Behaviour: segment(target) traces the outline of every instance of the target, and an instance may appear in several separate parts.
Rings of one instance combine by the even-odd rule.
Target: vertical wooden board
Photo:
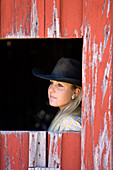
[[[112,81],[111,94],[111,112],[113,113],[113,35],[112,38],[112,74],[111,72],[112,76]],[[112,147],[111,152],[112,158],[111,159],[112,165],[111,165],[113,169],[113,114],[112,115]],[[113,24],[113,18],[112,13],[111,11],[110,15],[112,26]],[[112,36],[113,34],[113,25],[112,27]],[[113,2],[112,5],[113,7]]]
[[[37,38],[44,38],[44,0],[31,0],[31,22],[30,20],[31,24],[31,37],[34,38],[32,37]]]
[[[60,168],[61,166],[61,149],[62,135],[61,133],[48,132],[48,167]]]
[[[60,13],[61,19],[60,17],[61,23],[60,22],[61,31],[61,37],[70,38],[81,38],[82,36],[82,31],[83,33],[82,29],[83,13],[83,0],[61,0],[60,3],[60,7],[61,15]]]
[[[31,5],[29,0],[23,0],[25,1],[19,0],[11,0],[7,1],[1,0],[1,16],[2,14],[1,23],[1,37],[4,38],[18,38],[29,37],[30,35],[30,5]]]
[[[46,133],[45,131],[42,131],[38,132],[29,132],[29,167],[32,167],[30,168],[38,166],[46,167]]]
[[[41,168],[38,167],[34,168],[28,168],[28,170],[60,170],[60,168]]]
[[[69,132],[67,133],[63,133],[62,136],[62,154],[61,169],[64,170],[80,170],[81,168],[81,132],[72,132],[74,133]]]
[[[0,10],[1,14],[1,26],[0,24],[1,30],[1,36],[2,38],[6,37],[7,32],[10,32],[10,27],[11,25],[9,24],[13,23],[11,21],[11,9],[12,5],[11,4],[11,0],[7,1],[0,0],[2,1],[0,1],[1,5],[1,12]]]
[[[24,170],[28,168],[28,157],[29,151],[28,153],[29,147],[29,137],[28,132],[10,131],[1,131],[0,134],[0,169],[2,170],[9,169],[14,170],[16,169],[21,170],[19,169]]]
[[[7,1],[1,0],[1,16],[2,14],[1,21],[1,37],[4,38],[29,38],[40,37],[44,37],[44,0],[22,0],[9,0]]]
[[[81,169],[112,169],[112,158],[113,160],[112,151],[112,126],[113,110],[112,103],[113,95],[112,97],[113,81],[113,39],[112,41],[113,33],[113,2],[109,1],[99,0],[101,1],[93,0],[94,1],[88,0],[84,0],[83,7],[83,65],[82,63],[83,69],[82,73],[83,77],[83,81],[82,112],[82,123],[83,121],[82,130],[82,144],[81,161],[82,161],[81,165]]]
[[[45,38],[56,38],[60,37],[60,0],[45,0]]]

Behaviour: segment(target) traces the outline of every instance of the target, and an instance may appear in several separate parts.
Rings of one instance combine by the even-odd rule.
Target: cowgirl
[[[49,131],[56,131],[60,132],[69,131],[80,131],[81,129],[81,80],[80,63],[77,61],[71,58],[61,58],[57,63],[53,70],[51,74],[49,75],[40,74],[37,68],[33,69],[33,74],[37,77],[39,77],[45,79],[50,80],[50,85],[48,89],[48,92],[49,104],[54,107],[59,107],[59,110],[52,122],[48,130]]]

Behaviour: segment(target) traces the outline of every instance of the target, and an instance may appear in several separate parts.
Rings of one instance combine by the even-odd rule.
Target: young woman
[[[59,110],[57,114],[53,120],[48,130],[49,131],[57,131],[61,132],[68,131],[80,131],[81,129],[81,72],[80,63],[77,61],[71,58],[61,58],[57,63],[53,70],[51,74],[49,75],[40,74],[37,68],[35,69],[33,69],[33,73],[35,76],[49,80],[50,80],[50,85],[48,89],[48,92],[49,104],[54,107],[59,107]]]

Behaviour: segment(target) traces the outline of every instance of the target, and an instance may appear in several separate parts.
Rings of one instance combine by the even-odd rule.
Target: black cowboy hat
[[[64,57],[60,59],[56,64],[51,74],[50,75],[44,74],[40,71],[39,70],[38,68],[34,68],[32,71],[32,72],[34,76],[49,80],[54,80],[58,81],[65,82],[73,84],[80,86],[81,86],[81,67],[80,62],[74,59],[70,58],[64,58]]]

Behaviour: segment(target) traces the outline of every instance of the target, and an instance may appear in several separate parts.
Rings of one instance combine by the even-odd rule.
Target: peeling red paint
[[[48,167],[60,168],[61,166],[61,150],[62,134],[60,133],[56,133],[48,132]]]
[[[31,26],[30,24],[31,28],[31,35],[29,36],[36,38],[43,38],[44,36],[44,0],[32,0],[31,3]]]
[[[40,169],[47,170],[52,170],[56,169],[58,170],[62,169],[69,170],[73,169],[76,170],[80,169],[81,143],[81,134],[80,132],[62,133],[57,133],[42,131],[27,131],[29,132],[21,131],[0,131],[0,169],[7,169],[16,170],[20,169],[22,170],[29,169],[29,170],[33,169],[42,170]],[[47,164],[46,166],[46,162],[47,160]]]
[[[20,169],[24,170],[28,168],[28,145],[29,139],[28,132],[20,132],[16,131],[12,132],[8,131],[9,132],[3,131],[1,131],[0,134],[0,169]]]
[[[3,0],[1,0],[1,37],[4,38],[39,38],[44,37],[44,0],[22,0],[8,0],[7,2]]]
[[[29,167],[34,167],[41,166],[45,167],[46,165],[46,131],[34,132],[30,131],[32,132],[29,132]]]
[[[0,1],[1,5],[1,38],[58,38],[62,37],[71,38],[81,38],[82,36],[82,1],[64,0],[23,0],[8,0],[7,2],[3,0]]]
[[[74,0],[61,0],[60,8],[61,13],[60,14],[61,18],[60,21],[61,19],[60,23],[61,31],[61,37],[70,38],[81,38],[83,36],[82,33],[82,28],[83,14],[82,16],[83,12],[83,1],[81,0],[80,1],[76,0],[72,1]]]
[[[60,37],[60,0],[45,0],[45,37],[48,38],[56,38]]]
[[[112,104],[112,100],[111,92],[113,85],[113,72],[112,68],[113,62],[113,40],[112,42],[113,32],[112,21],[113,16],[109,15],[113,13],[113,2],[109,1],[100,0],[102,1],[96,1],[84,0],[83,7],[83,48],[83,82],[82,117],[83,121],[82,136],[82,145],[81,160],[82,162],[81,169],[112,169],[112,162],[113,158],[112,153],[112,116],[113,118],[112,111],[113,113]]]

